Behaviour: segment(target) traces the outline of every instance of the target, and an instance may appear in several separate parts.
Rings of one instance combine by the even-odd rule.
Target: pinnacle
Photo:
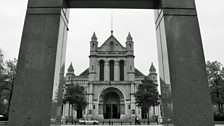
[[[71,63],[67,71],[70,72],[72,72],[73,74],[74,70],[72,63]]]
[[[94,31],[92,38],[91,39],[92,41],[96,41],[97,39],[95,32]]]
[[[151,65],[151,66],[149,70],[151,72],[155,72],[156,70],[152,62]]]
[[[132,37],[130,33],[130,31],[127,37],[127,40],[130,41],[132,41],[133,38]]]

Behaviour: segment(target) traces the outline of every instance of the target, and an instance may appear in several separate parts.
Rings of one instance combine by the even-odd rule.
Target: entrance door
[[[120,113],[119,109],[120,111],[119,107],[120,109],[119,104],[113,104],[112,107],[112,111],[113,109],[112,113],[112,117],[115,119],[119,119],[120,117]]]
[[[106,94],[104,98],[104,107],[103,112],[104,110],[103,114],[104,112],[104,119],[120,119],[120,98],[118,94],[114,92],[110,92]]]

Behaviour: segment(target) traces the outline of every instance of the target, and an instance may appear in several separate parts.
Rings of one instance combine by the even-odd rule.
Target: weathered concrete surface
[[[153,9],[157,7],[155,3],[158,3],[158,0],[65,0],[64,5],[65,7],[74,8],[125,8],[142,9]]]
[[[205,65],[205,61],[203,52],[202,43],[194,0],[175,0],[171,1],[167,0],[162,0],[161,7],[163,9],[155,11],[156,22],[159,64],[161,88],[162,95],[163,111],[164,120],[165,124],[170,124],[176,126],[214,126],[212,108],[207,79]]]
[[[66,11],[55,5],[55,3],[60,3],[62,0],[43,0],[46,2],[39,0],[29,0],[28,6],[22,37],[20,49],[17,69],[17,73],[11,103],[9,117],[9,126],[50,126],[51,107],[53,88],[57,87],[59,83],[60,74],[63,70],[64,60],[65,44],[64,40],[66,39],[67,25]],[[45,6],[45,2],[49,4],[53,5],[50,7]],[[38,5],[37,7],[33,5]]]

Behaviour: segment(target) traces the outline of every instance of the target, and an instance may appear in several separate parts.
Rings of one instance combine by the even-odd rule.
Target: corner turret
[[[156,70],[152,62],[149,70],[149,75],[148,76],[154,83],[158,83],[157,79],[157,75]]]
[[[74,70],[72,63],[71,63],[68,69],[67,70],[66,77],[66,81],[70,81],[75,77]]]
[[[134,50],[134,44],[133,39],[130,33],[130,31],[126,39],[126,47],[127,51],[133,52]]]
[[[90,52],[96,52],[97,51],[98,43],[97,38],[95,32],[94,32],[91,38],[90,45]]]
[[[151,65],[151,66],[149,70],[149,73],[156,73],[156,70],[152,62]]]

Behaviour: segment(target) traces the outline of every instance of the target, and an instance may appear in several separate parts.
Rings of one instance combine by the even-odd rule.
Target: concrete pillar
[[[62,4],[62,0],[28,0],[28,7],[25,19],[24,27],[22,36],[17,68],[17,73],[14,87],[12,97],[9,116],[9,126],[49,126],[50,124],[51,108],[53,91],[57,91],[52,88],[59,87],[60,79],[60,74],[64,69],[64,55],[65,51],[67,28],[68,19],[67,10],[61,8]]]
[[[118,60],[115,61],[114,74],[114,79],[115,81],[119,81],[120,79],[120,75],[119,62]]]
[[[162,0],[160,5],[162,9],[160,10],[155,10],[156,23],[157,39],[158,54],[159,60],[159,68],[161,88],[162,98],[163,116],[163,120],[165,124],[170,124],[176,126],[214,126],[212,108],[207,79],[205,65],[205,61],[203,52],[202,43],[194,0]]]

